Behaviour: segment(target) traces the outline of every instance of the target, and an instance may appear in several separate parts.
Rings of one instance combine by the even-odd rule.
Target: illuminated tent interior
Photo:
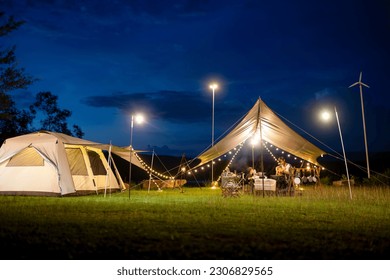
[[[224,155],[249,139],[257,139],[279,148],[314,165],[319,165],[317,161],[318,157],[323,156],[325,152],[308,141],[289,127],[259,98],[255,104],[236,126],[219,141],[197,157],[201,161],[194,169]]]
[[[110,153],[114,153],[128,161],[130,156],[129,149],[98,143],[73,137],[60,133],[55,133],[47,131],[41,131],[7,139],[0,148],[0,193],[7,194],[17,194],[40,195],[57,196],[77,193],[81,194],[98,192],[124,189],[124,184],[112,158]],[[144,169],[138,157],[134,156],[131,163]],[[109,162],[114,166],[113,170],[101,150],[109,151]]]

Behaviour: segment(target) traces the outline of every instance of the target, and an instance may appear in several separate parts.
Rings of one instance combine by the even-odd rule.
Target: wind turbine
[[[368,85],[363,83],[362,80],[362,72],[360,72],[359,81],[348,87],[350,88],[359,85],[360,90],[360,94],[362,113],[363,126],[364,134],[365,148],[366,156],[367,168],[368,178],[370,178],[370,174],[369,161],[367,144],[366,129],[365,120],[364,109],[363,96],[362,87],[364,86],[368,88],[370,87]]]

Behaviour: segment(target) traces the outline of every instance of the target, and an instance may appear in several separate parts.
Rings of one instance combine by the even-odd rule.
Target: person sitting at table
[[[278,160],[279,165],[276,168],[277,183],[277,187],[280,189],[287,189],[291,180],[291,177],[293,169],[290,164],[286,162],[286,160],[282,157],[281,156]]]
[[[248,167],[245,176],[245,184],[252,190],[253,190],[254,184],[254,178],[256,174],[256,170],[254,168],[250,167]]]
[[[278,176],[282,176],[283,174],[283,166],[282,168],[279,164],[277,167],[276,165],[276,175]]]
[[[291,167],[291,165],[285,161],[284,157],[280,157],[278,160],[279,164],[276,168],[276,175],[290,175]]]
[[[247,181],[254,180],[254,176],[256,175],[256,170],[254,168],[250,167],[247,170],[248,172],[246,177]]]

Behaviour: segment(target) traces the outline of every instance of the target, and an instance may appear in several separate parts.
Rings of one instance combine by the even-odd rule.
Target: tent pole
[[[149,176],[148,192],[149,193],[151,185],[152,173],[153,168],[154,156],[154,150],[153,148],[152,155],[151,164],[151,168]]]
[[[261,112],[261,100],[260,98],[259,107],[259,121],[260,139],[260,148],[261,166],[261,170],[262,188],[263,198],[265,197],[264,182],[264,170],[263,153],[263,140],[262,129]]]
[[[104,197],[106,197],[107,189],[107,187],[109,183],[109,175],[111,160],[111,146],[112,148],[111,139],[110,142],[109,151],[108,160],[108,164],[106,177],[106,181],[105,188]],[[111,191],[111,188],[110,189]]]
[[[122,191],[126,189],[126,188],[119,172],[114,160],[112,156],[111,157],[111,161],[113,165],[116,177],[116,178],[118,181]]]

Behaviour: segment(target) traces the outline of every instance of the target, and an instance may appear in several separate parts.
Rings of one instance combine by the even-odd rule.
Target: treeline
[[[0,12],[0,109],[0,145],[5,139],[39,130],[46,130],[63,133],[81,138],[84,134],[81,128],[77,125],[73,125],[71,129],[68,126],[67,119],[73,114],[70,110],[58,108],[58,97],[49,91],[36,93],[35,100],[27,109],[18,109],[16,104],[12,95],[16,90],[21,90],[26,89],[37,80],[26,73],[24,68],[18,66],[15,51],[16,45],[8,46],[3,43],[5,37],[26,22],[15,20],[13,16],[7,16],[4,12]],[[38,128],[34,122],[38,114],[41,118]]]

